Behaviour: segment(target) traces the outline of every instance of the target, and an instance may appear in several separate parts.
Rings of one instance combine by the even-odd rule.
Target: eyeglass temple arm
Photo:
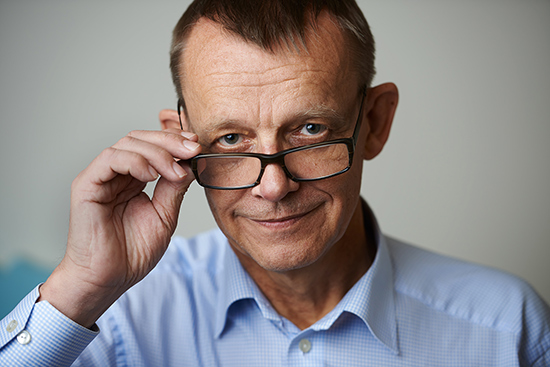
[[[368,89],[366,85],[361,88],[362,89],[361,94],[361,100],[360,109],[358,115],[358,122],[356,123],[354,131],[352,137],[353,135],[353,144],[355,149],[355,147],[359,133],[362,123],[362,113],[364,102],[364,101],[367,96]]]
[[[177,104],[177,108],[179,121],[181,130],[184,130],[183,127],[181,116],[181,110],[183,109],[184,105],[183,99],[181,98],[179,98]]]

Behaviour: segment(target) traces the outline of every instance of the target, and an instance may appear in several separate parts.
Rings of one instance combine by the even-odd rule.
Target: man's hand
[[[67,249],[63,260],[40,289],[41,296],[39,300],[46,300],[68,317],[86,327],[91,327],[103,312],[127,290],[138,282],[153,269],[166,250],[176,226],[180,206],[185,193],[193,179],[193,175],[186,163],[174,159],[188,160],[200,152],[196,134],[169,129],[162,131],[133,131],[111,147],[104,150],[73,182],[71,192],[71,213]],[[147,182],[156,180],[160,173],[153,197],[149,198],[143,191]]]

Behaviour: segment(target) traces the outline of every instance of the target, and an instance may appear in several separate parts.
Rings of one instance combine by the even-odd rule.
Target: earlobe
[[[159,119],[161,126],[162,130],[173,128],[171,129],[180,129],[180,124],[177,110],[165,109],[159,112]],[[186,123],[184,114],[182,114],[182,120],[183,128],[186,129]]]
[[[398,102],[398,90],[395,84],[391,83],[386,83],[369,89],[367,97],[368,101],[367,106],[366,116],[368,128],[364,154],[364,159],[369,160],[375,158],[382,150],[389,136],[394,116]]]

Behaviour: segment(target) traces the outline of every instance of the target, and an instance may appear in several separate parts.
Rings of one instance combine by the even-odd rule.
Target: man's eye
[[[316,135],[326,130],[326,127],[320,124],[309,123],[303,126],[301,133],[307,135]]]
[[[222,145],[226,146],[230,146],[235,145],[242,142],[242,137],[238,134],[227,134],[218,139],[218,140]]]

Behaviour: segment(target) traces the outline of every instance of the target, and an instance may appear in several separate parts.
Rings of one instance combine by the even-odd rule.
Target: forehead
[[[189,34],[182,58],[180,69],[183,92],[189,112],[203,114],[212,113],[216,110],[233,108],[246,112],[247,108],[253,108],[257,113],[260,108],[265,112],[274,113],[275,104],[284,105],[319,105],[335,108],[357,91],[356,74],[352,69],[350,53],[344,34],[327,13],[320,13],[315,31],[308,31],[305,36],[306,48],[300,46],[299,51],[291,47],[281,46],[273,52],[265,50],[226,31],[218,23],[205,19],[200,20]]]
[[[321,12],[314,28],[310,28],[304,36],[305,45],[288,43],[288,47],[284,40],[280,46],[274,45],[273,51],[262,49],[254,43],[248,42],[236,35],[224,29],[222,25],[202,17],[194,26],[189,35],[184,53],[184,66],[192,67],[193,62],[210,61],[217,56],[218,62],[208,66],[234,67],[239,65],[228,65],[223,61],[228,61],[227,56],[246,56],[248,61],[250,55],[256,60],[266,61],[270,64],[285,61],[292,62],[305,61],[316,62],[323,62],[337,66],[342,66],[342,59],[345,53],[345,36],[327,12]],[[260,72],[263,68],[261,64],[253,71]],[[234,53],[240,48],[242,52]]]

